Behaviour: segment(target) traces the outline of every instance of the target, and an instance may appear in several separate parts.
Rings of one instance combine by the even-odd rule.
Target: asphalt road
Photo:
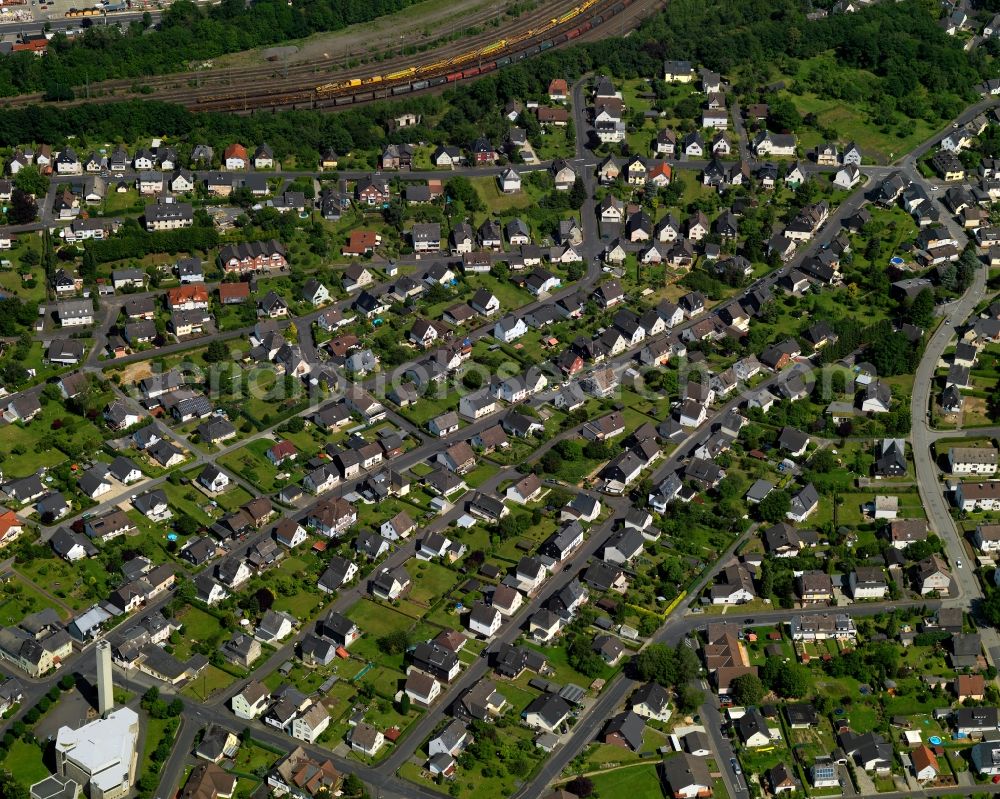
[[[142,21],[144,11],[128,11],[104,15],[99,17],[79,18],[70,18],[54,16],[50,18],[37,18],[30,21],[20,22],[6,22],[0,23],[0,37],[12,37],[21,34],[33,34],[42,32],[47,25],[52,32],[63,32],[71,30],[81,30],[83,19],[88,19],[92,21],[93,26],[113,25],[117,24],[126,27],[133,21]],[[155,22],[159,20],[161,12],[154,8],[148,11]]]

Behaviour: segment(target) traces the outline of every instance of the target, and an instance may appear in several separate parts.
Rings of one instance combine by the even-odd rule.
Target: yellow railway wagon
[[[484,56],[502,49],[507,46],[507,40],[501,40],[485,47],[480,51],[480,55]]]
[[[319,94],[325,94],[343,90],[360,86],[362,82],[358,77],[347,81],[333,82],[322,84],[316,87],[315,91]]]
[[[416,71],[414,67],[410,67],[408,68],[391,73],[385,76],[385,80],[388,81],[396,80],[414,75]]]

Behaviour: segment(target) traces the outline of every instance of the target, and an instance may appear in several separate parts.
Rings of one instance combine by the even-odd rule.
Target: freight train
[[[274,109],[281,108],[305,109],[338,107],[393,97],[437,87],[482,75],[533,56],[580,36],[625,10],[635,0],[619,0],[577,26],[548,38],[539,39],[554,28],[562,27],[598,4],[602,0],[586,0],[582,4],[536,28],[521,33],[431,64],[406,68],[390,73],[321,84],[312,90],[305,90],[278,96],[264,95],[266,102],[250,103],[243,99],[247,109],[260,105]],[[197,100],[203,110],[226,110],[241,105],[239,97],[208,97]]]

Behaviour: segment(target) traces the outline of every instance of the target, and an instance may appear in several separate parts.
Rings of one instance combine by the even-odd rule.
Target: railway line
[[[348,79],[279,95],[273,91],[244,94],[243,98],[214,97],[198,100],[192,108],[208,111],[252,112],[257,110],[314,109],[338,108],[438,89],[447,85],[474,78],[584,37],[599,35],[592,32],[619,15],[633,22],[658,4],[660,0],[589,0],[558,18],[551,18],[545,25],[518,36],[500,40],[484,47],[473,48],[449,59],[440,59],[432,64],[408,68],[398,72],[357,79]]]
[[[498,34],[489,31],[515,1],[505,0],[501,3],[487,3],[435,29],[433,36],[396,40],[395,36],[371,43],[361,52],[348,51],[335,55],[289,63],[280,59],[264,64],[245,67],[225,67],[154,76],[113,79],[90,84],[87,96],[58,104],[73,105],[82,102],[110,102],[137,96],[137,87],[141,96],[183,103],[199,96],[228,93],[241,94],[240,87],[264,82],[276,92],[288,91],[328,80],[335,75],[342,78],[363,77],[379,69],[391,71],[419,60],[460,52],[468,47],[470,42],[489,41]],[[580,0],[558,0],[544,8],[535,8],[506,21],[499,29],[517,31],[536,26],[553,15],[562,15]],[[28,104],[45,102],[42,92],[0,99],[0,103]],[[486,26],[490,28],[473,37],[453,38],[465,31]],[[405,52],[415,48],[431,48],[414,53]]]
[[[283,67],[272,64],[260,67],[214,71],[201,76],[191,72],[141,80],[142,96],[186,106],[195,111],[247,114],[261,111],[335,109],[444,88],[459,81],[470,80],[551,49],[577,41],[587,41],[624,33],[664,1],[654,0],[575,0],[576,4],[536,8],[511,22],[500,39],[497,33],[453,41],[427,53],[385,59],[376,73],[371,62],[337,70],[329,61],[300,63]],[[61,106],[118,101],[135,95],[137,80],[123,79],[94,85],[94,96],[56,103]],[[18,104],[43,101],[41,95],[26,95],[11,99]],[[336,71],[337,81],[324,80]],[[463,20],[461,28],[468,28],[470,20]]]

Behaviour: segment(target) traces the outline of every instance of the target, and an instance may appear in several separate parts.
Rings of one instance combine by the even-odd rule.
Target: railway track
[[[461,81],[475,78],[551,49],[586,38],[613,35],[613,31],[600,27],[613,21],[629,26],[661,4],[659,0],[591,0],[583,12],[565,16],[565,21],[554,20],[540,33],[532,32],[517,39],[500,40],[495,46],[470,50],[455,58],[440,60],[432,64],[357,81],[342,80],[335,84],[282,94],[267,92],[245,93],[242,99],[229,97],[214,97],[198,101],[192,108],[199,110],[251,113],[261,110],[316,109],[334,109],[437,89]]]
[[[224,68],[147,77],[115,79],[89,85],[87,96],[51,104],[71,106],[86,102],[111,102],[137,97],[150,98],[187,105],[201,97],[228,95],[241,98],[247,93],[243,87],[266,85],[271,93],[281,94],[330,81],[334,77],[343,80],[366,77],[377,71],[394,72],[412,65],[452,57],[468,49],[471,43],[490,43],[497,35],[491,22],[501,17],[515,0],[507,0],[501,5],[486,3],[471,14],[435,30],[433,38],[423,41],[404,40],[402,44],[394,43],[381,50],[368,48],[363,59],[350,52],[337,58],[325,58],[292,63],[274,62],[257,66]],[[560,16],[577,5],[580,0],[557,0],[523,13],[497,28],[517,34],[537,27],[550,18]],[[14,105],[46,102],[42,92],[0,99]],[[473,37],[448,39],[465,30],[486,27],[485,31]],[[438,47],[407,55],[404,50],[418,46],[424,46],[444,40]]]
[[[285,76],[281,70],[272,69],[270,75],[247,78],[241,76],[235,85],[221,87],[201,86],[196,89],[187,86],[174,90],[157,91],[157,99],[185,104],[197,110],[222,110],[239,111],[259,107],[259,98],[266,96],[285,96],[304,91],[310,92],[319,84],[328,83],[335,74],[338,83],[356,82],[359,86],[377,70],[385,75],[402,74],[429,62],[451,61],[470,49],[470,43],[483,42],[482,48],[488,48],[498,34],[488,33],[477,37],[457,40],[425,53],[385,60],[374,67],[372,63],[337,70],[326,64],[307,64]],[[537,28],[557,14],[572,6],[564,0],[560,5],[535,9],[514,19],[506,30],[518,35]],[[253,90],[266,80],[267,91]],[[311,100],[311,96],[302,96],[301,101]]]
[[[641,18],[662,5],[665,0],[586,0],[556,16],[566,5],[531,10],[503,29],[507,37],[499,40],[482,37],[454,41],[427,53],[384,60],[379,73],[373,75],[371,63],[338,70],[328,62],[305,62],[285,67],[270,65],[241,70],[220,70],[202,82],[192,72],[145,79],[143,97],[153,96],[158,100],[184,105],[191,110],[210,112],[254,113],[259,111],[335,109],[440,89],[456,82],[473,79],[558,46],[621,34],[633,28]],[[60,106],[119,101],[135,94],[136,80],[124,79],[99,83],[93,89],[100,95],[55,103]],[[18,104],[43,101],[41,95],[25,95],[12,99]],[[337,82],[321,82],[336,70]],[[463,20],[462,28],[468,27],[468,20]]]

